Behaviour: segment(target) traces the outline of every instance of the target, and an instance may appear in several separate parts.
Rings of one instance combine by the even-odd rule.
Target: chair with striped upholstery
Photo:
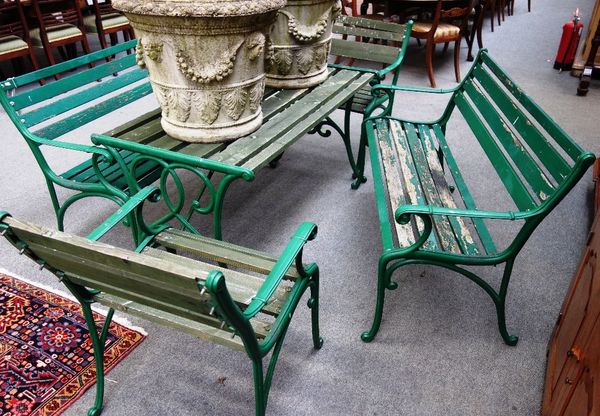
[[[14,65],[14,59],[28,56],[34,69],[39,69],[32,46],[27,25],[20,1],[8,0],[0,0],[0,61],[12,60]]]
[[[121,13],[113,8],[111,0],[86,0],[92,12],[93,13],[84,18],[84,24],[87,33],[96,33],[99,38],[100,44],[103,49],[108,47],[106,36],[109,35],[111,46],[118,44],[118,33],[122,31],[125,42],[135,37],[131,26],[127,18]]]
[[[460,67],[459,63],[460,49],[460,43],[462,38],[466,32],[469,17],[474,5],[472,0],[468,0],[465,4],[458,7],[455,5],[448,9],[444,7],[444,0],[437,0],[432,20],[428,21],[415,22],[412,29],[411,36],[417,39],[423,39],[427,41],[426,50],[426,63],[429,79],[432,87],[436,86],[433,70],[433,54],[436,43],[445,43],[444,51],[447,49],[449,42],[455,42],[454,51],[454,62],[456,82],[460,82]]]
[[[90,50],[83,21],[83,17],[77,0],[32,0],[33,10],[38,27],[30,31],[31,38],[33,46],[43,48],[49,63],[52,65],[56,64],[53,54],[53,48],[58,48],[63,59],[72,58],[76,57],[76,45],[79,41],[85,54],[89,54]],[[66,52],[62,49],[66,47]]]

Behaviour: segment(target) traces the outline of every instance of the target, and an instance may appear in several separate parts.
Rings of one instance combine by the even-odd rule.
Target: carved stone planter
[[[232,140],[248,134],[259,128],[262,122],[261,102],[265,85],[265,70],[264,65],[268,35],[278,9],[286,5],[284,0],[113,0],[114,7],[123,11],[132,24],[138,39],[137,53],[138,65],[147,67],[154,92],[162,108],[162,127],[171,137],[190,142],[218,142]]]
[[[333,22],[342,9],[339,0],[287,0],[287,6],[279,12],[276,23],[271,33],[273,48],[267,67],[267,85],[276,88],[305,88],[319,84],[327,78],[327,59],[330,47]]]

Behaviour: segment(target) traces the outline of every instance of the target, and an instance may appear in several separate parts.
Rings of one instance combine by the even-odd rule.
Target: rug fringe
[[[2,274],[15,278],[31,285],[52,293],[56,295],[61,296],[74,302],[78,303],[77,299],[70,293],[66,291],[49,286],[18,275],[1,267],[0,268],[0,274]],[[121,316],[120,311],[115,311],[112,321],[134,331],[141,333],[144,337],[148,335],[147,331],[142,327],[132,324],[126,316]],[[106,316],[107,312],[107,308],[103,307],[98,307],[98,305],[91,305],[94,311]]]

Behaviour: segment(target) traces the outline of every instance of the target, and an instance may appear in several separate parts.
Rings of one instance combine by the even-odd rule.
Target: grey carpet
[[[334,135],[327,139],[309,135],[286,152],[277,169],[264,169],[253,183],[235,183],[230,190],[224,215],[224,239],[278,254],[301,221],[315,221],[319,226],[318,238],[306,247],[305,257],[320,264],[322,280],[321,329],[326,343],[318,353],[311,348],[309,312],[301,303],[289,331],[276,372],[268,406],[269,415],[533,415],[539,413],[547,344],[563,298],[585,240],[590,221],[591,171],[537,230],[517,260],[508,296],[508,330],[521,336],[517,347],[505,346],[497,331],[493,304],[483,291],[460,276],[434,267],[408,267],[395,274],[399,289],[387,294],[383,323],[378,337],[368,345],[359,340],[359,334],[370,326],[375,302],[376,268],[381,245],[371,180],[356,191],[350,190],[350,174],[341,141]],[[130,319],[148,331],[148,339],[108,375],[104,415],[251,415],[254,404],[251,369],[246,356],[143,321]],[[587,98],[575,97],[578,79],[551,69],[563,24],[579,6],[586,23],[594,1],[546,0],[534,3],[532,13],[527,13],[525,0],[516,0],[515,13],[491,34],[486,20],[483,43],[519,85],[585,148],[598,153],[599,82],[593,82]],[[54,228],[54,216],[42,176],[28,148],[2,112],[0,122],[3,129],[0,175],[0,207],[17,216]],[[102,201],[86,200],[76,206],[67,219],[67,230],[84,235],[115,208]],[[0,241],[1,267],[41,283],[61,288],[57,280],[20,256],[4,241]],[[465,170],[478,178],[475,188],[484,192],[494,179],[484,161],[462,141],[458,122],[453,139],[456,147],[466,151]],[[402,94],[396,99],[400,114],[434,117],[443,107],[442,99]],[[402,84],[427,86],[423,49],[412,43],[400,76]],[[454,86],[451,49],[444,57],[439,47],[434,62],[439,87]],[[115,126],[155,105],[149,99],[146,107],[126,108],[108,121]],[[67,411],[65,416],[82,415],[93,401],[93,389]],[[105,121],[82,129],[72,136],[84,142],[91,132],[107,130]],[[485,205],[502,207],[506,196],[494,192]],[[128,244],[127,230],[111,234],[107,241]],[[511,227],[494,226],[501,240],[509,239]],[[61,152],[56,164],[70,165],[74,158]],[[462,70],[465,74],[469,66],[463,42]],[[354,117],[353,128],[358,131],[360,118]],[[493,279],[501,270],[485,273]]]

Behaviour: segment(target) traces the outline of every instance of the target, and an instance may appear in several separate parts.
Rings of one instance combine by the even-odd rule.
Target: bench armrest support
[[[147,186],[132,196],[114,213],[88,235],[87,236],[88,240],[97,241],[118,224],[131,214],[150,197],[155,197],[160,191],[158,187],[154,186]],[[132,227],[136,224],[130,224]]]
[[[269,301],[290,267],[295,263],[298,271],[301,276],[306,277],[307,273],[304,268],[302,261],[302,251],[305,244],[316,237],[317,231],[317,226],[312,223],[306,222],[301,225],[293,236],[259,290],[243,313],[244,317],[249,319],[255,316]]]
[[[522,212],[516,212],[510,211],[504,212],[471,210],[467,209],[430,206],[415,206],[405,205],[398,207],[395,213],[395,219],[401,224],[405,224],[409,222],[412,215],[432,215],[476,218],[487,219],[508,220],[512,221],[517,220],[525,220],[538,214],[537,210]]]

